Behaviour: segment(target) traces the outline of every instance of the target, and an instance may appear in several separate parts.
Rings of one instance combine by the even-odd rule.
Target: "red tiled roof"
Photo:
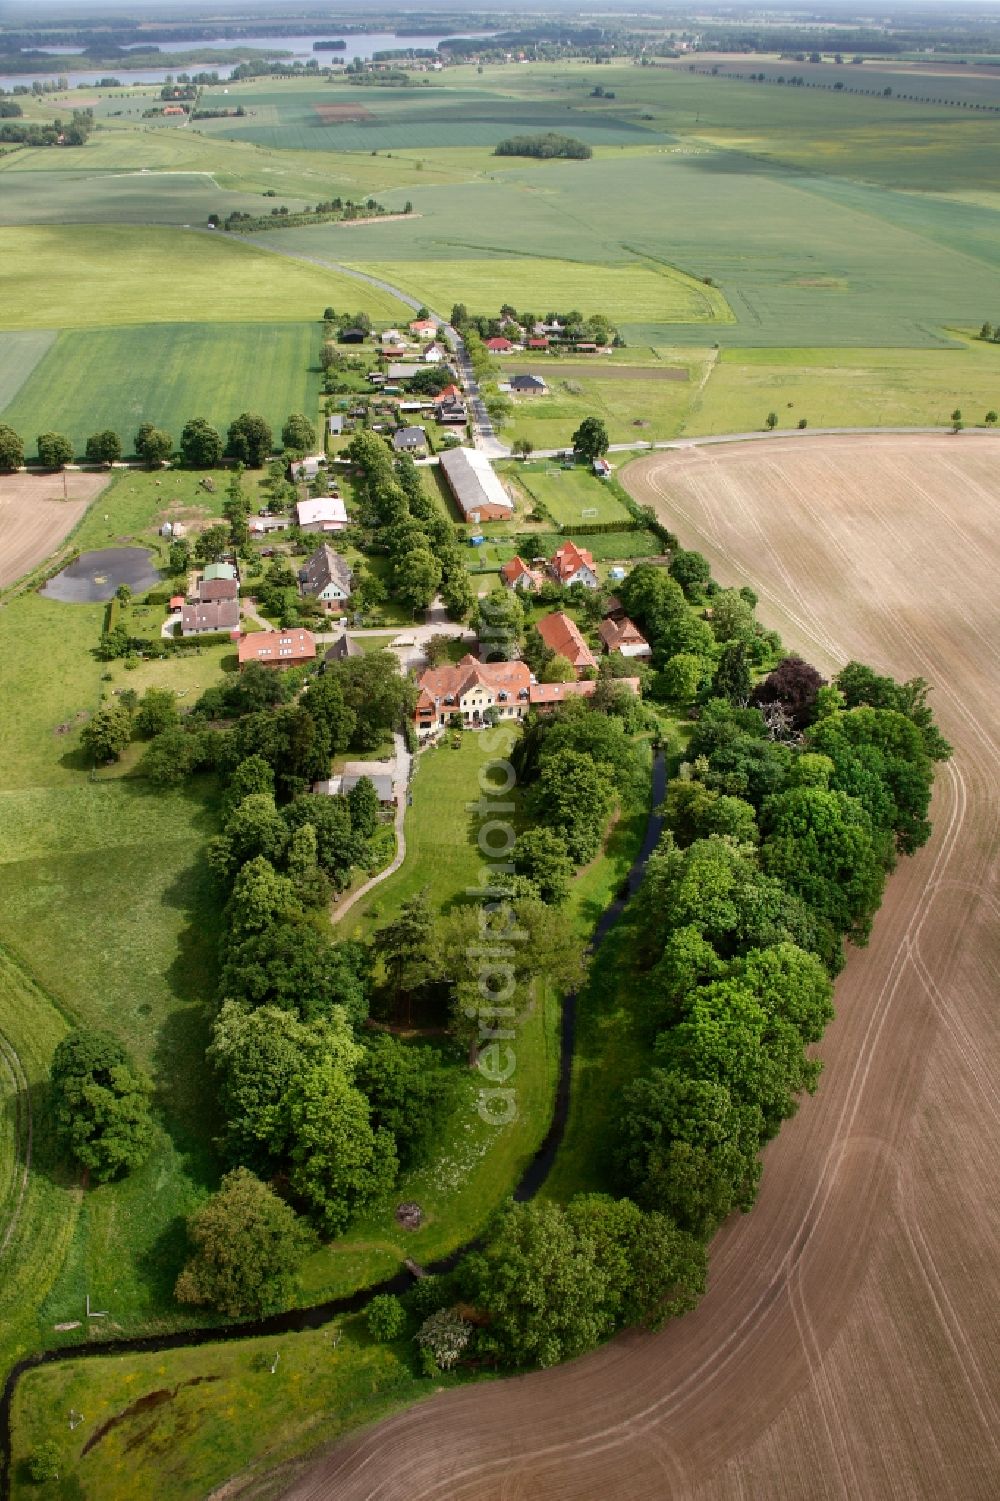
[[[556,550],[550,561],[550,570],[562,582],[574,575],[584,565],[594,572],[594,558],[588,550],[579,548],[574,542],[569,541]]]
[[[530,672],[526,664],[520,661],[484,663],[467,654],[460,662],[426,670],[420,677],[417,710],[432,711],[443,703],[457,707],[460,699],[477,683],[497,693],[505,692],[515,698],[530,688]]]
[[[598,632],[609,651],[618,651],[625,645],[640,646],[648,650],[648,643],[631,620],[627,618],[619,622],[605,618],[599,625]]]
[[[541,581],[537,571],[530,568],[519,555],[503,565],[500,571],[502,577],[506,583],[513,584],[523,576],[526,575],[532,579],[537,586]]]
[[[598,684],[593,678],[564,683],[533,683],[530,689],[530,705],[544,708],[552,706],[575,697],[591,697],[596,691]],[[625,687],[638,696],[640,689],[640,679],[631,677],[615,679],[615,685]]]
[[[316,640],[310,631],[303,629],[286,631],[255,632],[244,637],[239,642],[239,662],[241,666],[249,662],[259,662],[265,665],[280,664],[284,665],[313,660],[316,656]]]
[[[485,341],[485,346],[488,350],[496,352],[504,352],[513,350],[513,346],[510,340],[504,337],[495,336],[490,338]]]
[[[434,399],[435,404],[438,404],[453,400],[461,397],[462,393],[461,388],[454,384],[450,384],[444,388]]]
[[[535,337],[528,340],[528,347],[532,349],[547,349],[549,346],[549,341],[547,337]]]
[[[538,621],[536,627],[540,636],[547,646],[557,654],[565,657],[579,671],[596,665],[596,661],[574,621],[563,612],[555,612]]]

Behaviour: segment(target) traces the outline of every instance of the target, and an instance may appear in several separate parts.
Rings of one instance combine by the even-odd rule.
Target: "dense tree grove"
[[[620,1182],[643,1208],[668,1214],[678,1226],[706,1238],[732,1210],[751,1207],[759,1175],[759,1149],[818,1080],[820,1063],[808,1053],[832,1015],[832,979],[841,965],[843,940],[865,943],[897,851],[910,852],[925,841],[934,760],[948,754],[927,707],[925,683],[896,684],[853,662],[828,686],[810,664],[789,656],[752,690],[753,707],[715,697],[702,706],[679,777],[670,784],[664,804],[665,830],[634,906],[635,950],[653,1066],[625,1089],[613,1149]],[[650,620],[662,620],[665,591],[643,583]],[[721,633],[739,629],[750,640],[734,599]],[[634,573],[624,591],[636,589]]]
[[[455,619],[465,619],[473,605],[473,596],[457,532],[441,507],[424,490],[419,471],[408,454],[394,458],[387,444],[375,433],[362,431],[355,435],[346,451],[365,477],[358,520],[364,530],[369,550],[389,556],[393,593],[416,613],[425,610],[439,591],[450,616]]]
[[[19,434],[7,424],[0,423],[0,472],[10,472],[16,470],[24,464],[24,444]]]
[[[520,156],[544,159],[560,158],[585,160],[592,157],[593,151],[589,145],[573,137],[552,131],[528,135],[511,137],[498,142],[493,153],[499,156]]]

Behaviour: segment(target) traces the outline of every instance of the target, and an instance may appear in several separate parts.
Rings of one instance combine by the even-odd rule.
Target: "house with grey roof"
[[[397,431],[393,436],[393,448],[397,452],[420,456],[427,452],[427,439],[425,429],[420,426],[408,426]]]
[[[352,579],[350,567],[344,559],[327,544],[322,544],[310,557],[299,571],[299,587],[303,596],[317,600],[328,609],[339,609],[347,600],[351,594]]]

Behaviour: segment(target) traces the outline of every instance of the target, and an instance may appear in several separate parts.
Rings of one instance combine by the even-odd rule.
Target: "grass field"
[[[405,1339],[391,1346],[373,1344],[358,1317],[334,1326],[276,1340],[262,1339],[169,1352],[49,1366],[31,1373],[19,1388],[14,1417],[17,1439],[12,1490],[15,1501],[38,1494],[22,1467],[25,1457],[42,1441],[53,1438],[60,1449],[62,1479],[46,1488],[49,1495],[88,1501],[190,1501],[193,1496],[205,1496],[234,1472],[274,1466],[307,1446],[330,1441],[351,1428],[450,1383],[446,1376],[433,1382],[415,1375],[411,1344]],[[84,1414],[84,1422],[71,1432],[62,1415],[73,1409]],[[163,1394],[144,1410],[126,1411],[153,1392]],[[122,1420],[99,1438],[100,1427],[118,1416]]]
[[[447,313],[453,301],[464,301],[471,310],[495,314],[502,302],[517,299],[517,304],[542,310],[579,308],[587,313],[601,311],[612,320],[675,323],[727,320],[729,313],[719,293],[668,267],[633,261],[619,267],[586,265],[570,260],[550,260],[533,256],[511,256],[500,249],[495,257],[482,260],[376,262],[357,267],[399,284],[432,306]],[[509,235],[508,244],[517,240]]]
[[[364,284],[317,267],[263,254],[253,247],[219,236],[174,230],[105,225],[80,227],[26,227],[0,229],[0,257],[4,278],[4,299],[0,307],[0,323],[6,328],[67,328],[186,322],[243,322],[251,312],[256,322],[276,322],[320,317],[324,306],[332,302],[383,319],[399,318],[405,312],[396,299]]]
[[[119,432],[129,453],[136,426],[147,420],[179,437],[183,424],[192,416],[204,416],[222,432],[241,411],[261,412],[277,435],[289,412],[316,413],[320,386],[318,359],[320,324],[249,323],[164,323],[64,332],[33,369],[10,404],[0,414],[31,443],[35,434],[55,427],[71,438],[81,456],[89,434],[107,427]]]
[[[572,435],[584,417],[595,414],[605,422],[611,443],[640,442],[671,437],[680,433],[699,386],[699,378],[686,381],[637,380],[625,382],[612,378],[602,379],[599,372],[589,377],[562,378],[555,364],[542,370],[550,389],[547,396],[514,399],[514,408],[504,425],[505,436],[527,438],[538,448],[561,448],[569,445]],[[704,371],[710,356],[690,360],[694,374]]]
[[[59,1272],[73,1235],[81,1198],[54,1159],[42,1105],[42,1094],[52,1052],[67,1029],[65,1017],[6,951],[0,947],[0,1247],[0,1332],[0,1358],[4,1368],[51,1337],[39,1320],[39,1310]],[[33,1172],[26,1174],[29,1163],[29,1134]]]
[[[515,472],[520,483],[536,501],[541,502],[558,526],[579,525],[585,518],[597,523],[621,522],[630,520],[627,510],[603,482],[586,469],[579,467],[566,471],[553,464],[542,462],[518,466]]]
[[[811,426],[947,425],[953,410],[960,409],[968,425],[982,423],[988,410],[1000,411],[1000,347],[969,340],[953,351],[795,349],[791,350],[725,350],[684,425],[684,433],[740,432],[762,428],[769,410],[778,412],[780,428],[794,428],[803,416]]]

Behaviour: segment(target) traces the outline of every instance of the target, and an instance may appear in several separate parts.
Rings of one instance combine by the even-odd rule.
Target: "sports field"
[[[396,299],[376,289],[318,267],[281,258],[219,234],[131,226],[89,226],[0,228],[0,258],[5,296],[0,304],[0,327],[52,329],[180,322],[279,322],[295,319],[319,319],[327,303],[367,311],[373,318],[392,319],[405,311]]]
[[[557,525],[569,527],[588,521],[601,524],[626,522],[630,519],[625,508],[606,484],[584,468],[563,469],[555,464],[544,462],[518,466],[515,473],[520,484],[532,497],[543,505]]]
[[[63,332],[29,375],[9,406],[0,410],[0,418],[24,434],[30,452],[36,434],[54,428],[71,438],[82,456],[88,435],[109,427],[121,436],[126,452],[130,452],[134,431],[145,420],[169,431],[176,440],[189,417],[203,416],[223,432],[239,413],[248,410],[263,414],[276,434],[290,412],[317,413],[320,384],[318,353],[320,336],[318,323],[246,323],[150,324]]]

